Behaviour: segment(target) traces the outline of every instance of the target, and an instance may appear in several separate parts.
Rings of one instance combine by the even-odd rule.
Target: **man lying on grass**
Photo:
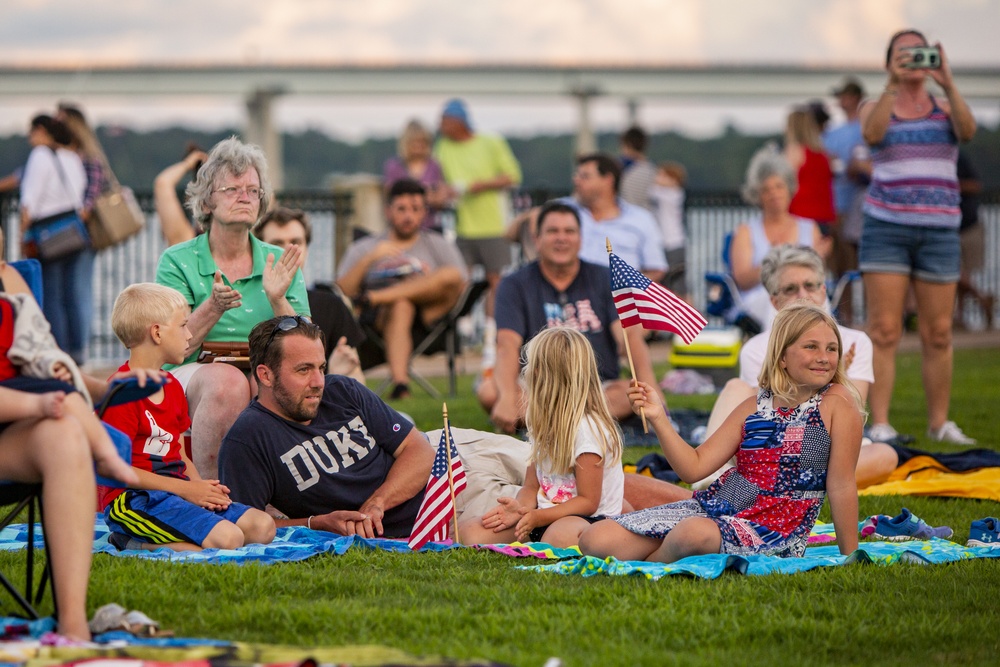
[[[219,458],[220,476],[234,500],[262,510],[269,504],[286,517],[277,519],[277,526],[303,526],[345,535],[401,538],[410,535],[430,473],[435,452],[424,435],[362,384],[346,377],[326,374],[323,332],[305,317],[278,317],[257,324],[249,336],[251,366],[259,385],[258,396],[240,416],[223,440]],[[484,513],[500,495],[510,495],[522,482],[528,448],[512,438],[457,429],[456,439],[467,473],[468,489],[462,494],[467,511]],[[633,494],[635,508],[691,497],[689,491],[649,478],[626,475],[626,500]]]

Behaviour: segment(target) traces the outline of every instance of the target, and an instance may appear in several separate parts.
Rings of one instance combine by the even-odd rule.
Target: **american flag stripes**
[[[611,287],[615,304],[623,327],[627,327],[639,324],[646,329],[664,330],[677,333],[688,345],[708,323],[700,312],[660,285],[651,281],[624,261],[614,253],[610,253]]]
[[[417,550],[430,541],[439,541],[447,539],[449,523],[455,513],[448,476],[448,442],[451,446],[451,459],[452,481],[455,497],[466,488],[466,476],[449,428],[447,424],[443,430],[423,500],[419,509],[408,543],[410,549]]]

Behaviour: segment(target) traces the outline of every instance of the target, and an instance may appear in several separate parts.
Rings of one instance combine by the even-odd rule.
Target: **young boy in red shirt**
[[[140,478],[138,484],[127,489],[102,488],[101,503],[110,532],[109,541],[120,549],[154,549],[166,547],[176,550],[199,550],[203,548],[235,549],[249,543],[269,543],[275,535],[275,524],[271,517],[262,511],[230,501],[228,488],[216,480],[203,480],[185,453],[182,439],[190,424],[188,405],[181,384],[167,372],[168,382],[160,391],[147,398],[108,409],[103,420],[132,437],[132,464]],[[128,286],[117,298],[112,311],[112,327],[116,335],[130,351],[130,358],[119,370],[138,368],[160,368],[165,364],[180,364],[186,356],[192,335],[187,326],[190,309],[180,292],[151,282]]]

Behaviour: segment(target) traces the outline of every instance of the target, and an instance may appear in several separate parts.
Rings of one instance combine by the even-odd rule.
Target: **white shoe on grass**
[[[928,436],[932,441],[944,443],[968,446],[976,445],[978,441],[966,435],[953,421],[946,421],[941,427],[935,430],[928,429]]]
[[[897,431],[888,423],[876,424],[870,425],[867,435],[872,442],[885,443],[894,441],[899,435]]]

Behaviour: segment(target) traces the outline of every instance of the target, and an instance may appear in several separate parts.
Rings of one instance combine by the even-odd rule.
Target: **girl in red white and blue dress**
[[[695,492],[692,499],[630,513],[594,524],[580,536],[580,549],[585,555],[671,563],[687,556],[716,553],[802,556],[825,497],[829,495],[840,552],[846,556],[857,548],[858,501],[854,472],[859,452],[863,417],[860,398],[843,373],[842,344],[835,321],[814,305],[797,304],[786,307],[775,318],[759,383],[760,392],[739,405],[715,434],[696,450],[690,447],[673,429],[656,390],[642,382],[629,390],[634,411],[644,410],[672,467],[684,481],[697,481],[735,455],[738,464],[705,490]]]

